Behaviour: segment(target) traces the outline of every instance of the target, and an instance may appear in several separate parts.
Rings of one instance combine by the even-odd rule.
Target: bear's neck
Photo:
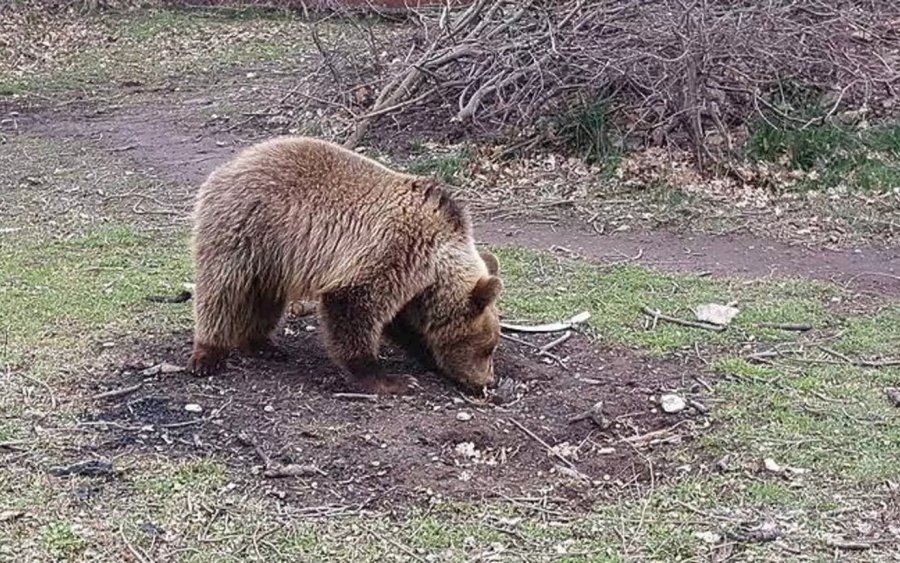
[[[414,316],[423,326],[416,327],[420,329],[429,324],[442,324],[461,315],[477,281],[488,274],[486,266],[477,251],[473,242],[469,240],[450,244],[436,252],[432,283],[409,304],[417,310]]]

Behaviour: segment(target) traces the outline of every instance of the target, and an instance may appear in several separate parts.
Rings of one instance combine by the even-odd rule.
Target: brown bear
[[[357,389],[379,393],[403,393],[409,388],[410,377],[384,373],[377,363],[381,336],[388,336],[422,359],[430,359],[439,372],[468,387],[479,388],[493,383],[493,354],[501,335],[496,301],[501,290],[497,260],[489,253],[476,251],[469,213],[433,179],[394,171],[374,160],[326,141],[303,137],[279,137],[244,149],[237,157],[214,170],[200,188],[194,210],[193,252],[196,269],[194,346],[188,369],[200,375],[217,371],[230,351],[276,351],[269,338],[290,302],[316,301],[327,351]]]

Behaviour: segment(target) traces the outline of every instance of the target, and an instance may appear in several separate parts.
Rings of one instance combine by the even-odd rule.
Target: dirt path
[[[900,295],[900,248],[887,249],[863,248],[836,251],[798,246],[751,236],[717,236],[702,234],[682,234],[658,230],[600,235],[586,228],[542,224],[525,220],[513,222],[490,222],[476,218],[478,238],[486,243],[523,245],[544,250],[565,249],[588,259],[606,263],[632,259],[633,263],[667,271],[693,273],[707,272],[712,275],[801,277],[842,283],[853,289],[888,296]],[[258,139],[238,136],[227,131],[214,132],[204,127],[198,115],[211,100],[201,97],[183,100],[179,105],[114,111],[88,117],[57,113],[18,116],[19,131],[56,138],[73,139],[109,150],[136,167],[177,183],[197,185],[217,165],[231,157],[238,149]]]
[[[587,259],[604,263],[629,260],[637,264],[664,271],[731,276],[791,278],[798,277],[838,282],[858,290],[893,296],[900,295],[900,249],[883,250],[868,248],[838,251],[808,248],[749,236],[716,236],[701,234],[688,235],[656,230],[647,232],[600,235],[588,230],[570,227],[564,228],[522,221],[479,225],[479,239],[490,244],[515,244],[548,251],[561,248]]]

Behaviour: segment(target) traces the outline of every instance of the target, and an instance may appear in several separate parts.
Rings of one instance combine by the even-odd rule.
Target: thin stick
[[[523,345],[537,351],[540,351],[540,347],[524,340],[507,334],[501,333],[501,338],[514,342],[518,344]]]
[[[831,348],[821,345],[816,345],[819,349],[852,365],[860,367],[871,367],[876,368],[896,366],[900,365],[900,359],[874,360],[853,359]]]
[[[770,328],[788,331],[801,332],[812,330],[813,326],[806,324],[782,323],[777,323],[761,322],[756,325],[761,328]]]
[[[633,443],[641,443],[650,441],[654,439],[666,437],[674,434],[674,430],[680,426],[687,423],[689,420],[683,420],[667,428],[661,429],[638,435],[623,438],[619,441],[635,444]]]
[[[6,441],[0,442],[0,449],[8,449],[15,450],[22,449],[19,447],[31,443],[31,441],[29,440],[10,440]]]
[[[340,399],[362,400],[377,401],[379,396],[376,394],[352,393],[348,392],[344,393],[334,393],[332,397]]]
[[[658,310],[653,310],[646,306],[642,306],[641,309],[643,313],[654,319],[654,322],[661,320],[687,327],[698,328],[718,332],[724,331],[727,327],[723,325],[714,325],[714,324],[677,318],[662,313]]]
[[[134,385],[122,388],[111,390],[94,395],[92,398],[94,400],[116,397],[129,394],[140,389],[143,385],[143,382]]]
[[[149,561],[148,557],[132,545],[127,538],[124,532],[124,527],[120,525],[119,530],[122,539],[128,549],[137,560],[141,563],[145,563]]]
[[[377,540],[380,540],[389,543],[417,561],[425,563],[425,559],[424,559],[418,555],[408,547],[402,544],[390,537],[386,537],[379,534],[370,528],[364,526],[364,529]]]
[[[530,326],[509,324],[500,322],[502,328],[516,332],[536,333],[553,332],[557,332],[572,329],[576,325],[586,322],[591,316],[589,312],[582,312],[564,321],[539,325]]]
[[[834,538],[826,538],[825,543],[828,547],[847,550],[861,551],[870,549],[874,547],[874,543],[858,541],[845,540]]]
[[[568,331],[558,338],[539,348],[539,354],[546,355],[549,351],[558,346],[562,344],[572,337],[573,333],[570,331]]]
[[[527,435],[540,444],[552,455],[558,459],[575,472],[582,478],[589,481],[590,479],[579,471],[572,462],[557,452],[546,442],[523,425],[514,419],[511,418],[508,420]]]
[[[54,410],[57,408],[57,402],[54,393],[52,389],[47,383],[33,377],[23,372],[18,372],[18,375],[29,381],[45,388],[49,395],[50,396],[51,406]]]

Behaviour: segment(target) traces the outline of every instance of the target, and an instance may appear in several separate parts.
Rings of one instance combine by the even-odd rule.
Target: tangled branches
[[[357,145],[374,119],[399,111],[438,112],[449,120],[473,123],[492,130],[521,131],[550,122],[573,98],[610,100],[625,139],[640,139],[644,144],[675,145],[692,150],[699,165],[733,153],[741,130],[749,120],[785,112],[771,102],[773,92],[789,83],[820,92],[816,102],[827,109],[815,119],[824,119],[850,106],[885,112],[900,104],[900,5],[892,0],[797,1],[697,0],[540,1],[476,0],[463,9],[417,10],[416,17],[421,24],[416,45],[396,61],[373,103],[359,117],[345,144]],[[802,127],[811,124],[808,119],[784,115]]]

